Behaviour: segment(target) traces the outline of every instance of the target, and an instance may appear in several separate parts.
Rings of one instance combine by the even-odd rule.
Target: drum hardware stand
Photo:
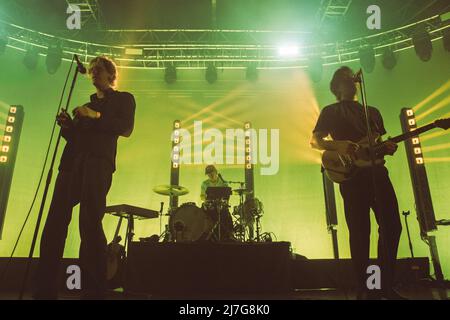
[[[246,240],[246,229],[244,223],[244,200],[243,196],[244,192],[243,191],[245,184],[244,182],[238,182],[240,185],[240,191],[238,192],[239,196],[239,206],[240,210],[239,222],[242,228],[242,241],[245,242]]]
[[[128,217],[127,230],[126,239],[125,237],[125,242],[124,246],[126,250],[126,257],[128,257],[128,250],[130,243],[131,243],[134,236],[134,217],[131,213]]]
[[[217,221],[211,230],[207,238],[209,240],[212,236],[215,230],[217,229],[218,231],[218,239],[219,243],[222,239],[221,234],[221,213],[223,208],[222,204],[222,200],[212,200],[215,208],[218,215]]]
[[[115,232],[115,234],[112,241],[114,242],[115,241],[117,237],[121,237],[119,235],[122,223],[123,217],[124,216],[120,216],[119,219]]]
[[[239,219],[238,219],[240,227],[242,228],[242,232],[241,241],[245,242],[246,238],[246,230],[244,222],[244,197],[243,199],[244,192],[245,182],[239,181],[226,181],[227,183],[232,184],[239,184],[240,186],[238,193],[239,197],[239,203],[238,207]]]
[[[259,212],[256,217],[256,242],[261,242],[261,233],[260,235],[261,229],[261,222],[260,224],[261,215]]]
[[[172,235],[171,231],[169,227],[169,226],[168,222],[165,226],[164,237],[164,242],[170,242],[175,241],[176,237],[176,236]],[[173,206],[173,199],[174,195],[172,194],[170,194],[169,199],[169,206],[168,211],[166,215],[169,216],[169,220],[172,215],[173,211],[177,208]]]
[[[161,238],[163,234],[162,231],[162,220],[163,212],[164,202],[161,202],[160,205],[160,209],[159,213],[160,219],[160,234],[159,232],[160,236],[159,237]]]
[[[225,206],[228,206],[228,200],[231,193],[231,187],[208,187],[206,190],[206,200],[212,201],[216,209],[218,215],[217,220],[209,235],[207,239],[210,239],[213,233],[217,229],[218,231],[218,242],[222,241],[221,218],[221,213]]]
[[[409,210],[407,211],[402,211],[402,215],[404,216],[405,224],[406,227],[408,240],[410,252],[411,252],[411,257],[414,258],[414,256],[412,244],[409,228],[407,217],[410,215],[410,211]]]

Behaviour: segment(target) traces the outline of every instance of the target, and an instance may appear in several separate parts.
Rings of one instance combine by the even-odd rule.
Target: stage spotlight
[[[393,69],[396,66],[397,60],[396,56],[393,50],[389,47],[386,47],[384,51],[382,57],[382,63],[384,67],[385,68],[389,70]]]
[[[176,67],[172,64],[171,64],[166,67],[165,72],[164,78],[166,83],[169,84],[175,83],[177,78]]]
[[[217,81],[217,70],[215,66],[211,64],[209,65],[208,65],[206,70],[205,77],[206,81],[211,84],[212,84]]]
[[[446,51],[450,52],[450,28],[447,28],[443,30],[443,45]]]
[[[323,68],[323,61],[321,57],[319,56],[309,58],[308,71],[311,78],[314,82],[320,82],[321,78],[322,78]]]
[[[359,54],[360,63],[365,72],[371,73],[374,69],[375,65],[375,53],[373,47],[369,45],[370,46],[365,46],[361,48],[360,47]]]
[[[278,48],[278,55],[281,57],[285,57],[287,58],[292,57],[296,57],[300,54],[300,50],[298,46],[294,45],[285,45]]]
[[[5,52],[8,41],[7,35],[2,32],[0,32],[0,54],[3,54]]]
[[[412,36],[412,40],[416,54],[423,61],[429,61],[432,55],[432,44],[430,35],[426,29],[424,25],[417,27],[413,35]]]
[[[24,65],[28,68],[26,69],[32,70],[36,69],[38,62],[39,55],[37,50],[35,48],[31,47],[27,50],[27,51],[23,60]]]
[[[250,81],[255,81],[257,80],[259,75],[258,74],[258,70],[256,66],[256,64],[252,64],[248,66],[246,70],[246,79]]]
[[[63,52],[60,43],[54,43],[48,47],[46,62],[47,70],[49,74],[55,74],[58,69],[61,65]]]

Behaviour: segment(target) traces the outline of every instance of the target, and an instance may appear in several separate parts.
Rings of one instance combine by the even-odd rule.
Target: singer
[[[117,141],[119,136],[130,137],[134,126],[135,102],[132,94],[114,90],[118,74],[116,66],[111,59],[101,56],[93,59],[89,64],[88,73],[96,90],[90,97],[90,102],[73,110],[73,120],[65,110],[56,118],[66,144],[61,158],[58,175],[50,207],[40,243],[40,258],[35,280],[34,299],[56,299],[58,290],[58,271],[64,248],[73,207],[80,203],[79,229],[81,241],[79,253],[81,272],[81,287],[84,299],[101,299],[105,298],[106,282],[106,260],[107,244],[102,224],[106,202],[106,197],[111,185],[113,173],[116,169],[115,159],[117,150]]]
[[[387,168],[383,165],[372,168],[366,168],[362,170],[352,179],[340,184],[340,191],[343,198],[346,222],[349,230],[351,255],[357,278],[358,299],[377,299],[381,298],[396,299],[403,299],[393,288],[396,259],[401,230],[401,225],[398,204],[395,192],[389,177]],[[322,150],[336,151],[343,156],[352,156],[359,148],[358,141],[367,136],[367,128],[363,107],[357,100],[357,77],[350,68],[345,66],[338,69],[334,74],[330,84],[331,91],[335,96],[338,102],[325,107],[321,112],[314,129],[311,143],[312,147]],[[369,264],[370,226],[370,208],[374,211],[379,228],[378,256],[381,273],[381,290],[369,290],[366,283],[367,277],[367,268]],[[380,137],[386,133],[380,112],[375,107],[369,107],[372,132]],[[394,154],[398,147],[394,142],[386,141],[385,146],[387,154]],[[324,139],[330,135],[333,140]]]

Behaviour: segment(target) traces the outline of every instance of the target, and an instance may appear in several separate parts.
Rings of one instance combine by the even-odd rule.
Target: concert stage
[[[447,73],[450,68],[450,0],[324,0],[320,1],[164,0],[0,0],[0,299],[142,299],[301,299],[448,299],[450,271],[449,229],[450,151],[450,80]],[[148,304],[146,314],[158,314]],[[295,307],[294,314],[305,313],[303,308]],[[318,310],[335,312],[333,307]]]
[[[307,259],[290,251],[290,244],[286,242],[262,243],[202,243],[190,244],[133,242],[130,246],[125,283],[124,295],[115,297],[120,299],[130,297],[185,297],[200,296],[204,298],[221,296],[270,297],[298,297],[298,291],[324,289],[349,290],[353,287],[352,278],[352,267],[350,259]],[[401,286],[417,285],[423,280],[429,279],[429,258],[414,258],[412,259],[399,259],[397,266],[397,283]],[[10,264],[5,279],[0,288],[3,293],[18,291],[22,282],[26,260],[22,258],[13,258]],[[68,290],[66,286],[67,275],[64,271],[70,265],[78,265],[78,259],[63,259],[60,277],[61,292],[62,296],[76,296],[78,292]],[[6,268],[7,258],[0,258],[0,269]],[[34,270],[37,262],[35,258],[30,269]],[[27,287],[31,289],[31,279]]]

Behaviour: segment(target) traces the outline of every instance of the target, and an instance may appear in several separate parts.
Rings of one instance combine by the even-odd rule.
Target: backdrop
[[[216,128],[223,131],[227,128],[242,128],[244,121],[251,121],[255,129],[279,129],[279,171],[273,175],[261,175],[258,165],[255,171],[255,195],[264,203],[263,232],[273,232],[277,240],[290,241],[294,251],[310,258],[332,258],[331,238],[327,231],[318,153],[309,147],[310,134],[320,109],[335,100],[328,88],[331,75],[338,66],[324,67],[324,74],[320,83],[312,83],[302,69],[261,70],[258,82],[245,81],[245,70],[218,70],[218,81],[210,85],[204,80],[204,70],[179,70],[177,83],[168,86],[163,80],[163,70],[143,70],[121,69],[118,90],[134,93],[137,103],[135,130],[130,138],[121,138],[118,146],[117,169],[108,198],[108,204],[126,203],[159,210],[160,202],[164,201],[167,209],[168,199],[152,192],[153,186],[169,183],[170,173],[171,129],[174,119],[182,120],[182,126],[192,131],[193,120],[203,121],[204,128]],[[9,48],[0,58],[0,99],[4,113],[8,104],[22,104],[25,110],[25,117],[3,236],[0,242],[0,256],[9,256],[24,220],[37,185],[63,83],[69,64],[65,62],[54,76],[47,74],[43,56],[36,71],[28,71],[22,63],[23,53]],[[420,125],[449,113],[449,81],[450,59],[439,41],[433,43],[434,50],[431,62],[420,62],[413,49],[400,52],[397,66],[391,71],[384,70],[378,57],[374,72],[366,75],[368,102],[381,110],[389,134],[394,135],[401,133],[399,114],[401,108],[415,106],[438,90],[438,94],[419,109],[418,115],[437,105],[441,106],[420,120]],[[413,194],[404,147],[400,145],[398,152],[387,164],[399,199],[400,210],[411,210],[410,225],[412,240],[416,256],[428,256],[428,247],[421,241],[414,209]],[[450,167],[447,161],[427,162],[427,169],[437,219],[449,219]],[[200,184],[204,178],[204,165],[181,166],[180,183],[191,191],[179,202],[196,202],[199,206]],[[349,257],[348,233],[344,218],[342,200],[337,196],[339,249],[342,257]],[[65,253],[65,257],[77,257],[79,244],[78,223],[78,207],[75,207],[70,227]],[[449,229],[445,227],[436,232],[444,273],[450,275]],[[27,256],[39,206],[37,202],[15,256]],[[85,103],[93,90],[88,79],[82,78],[78,82],[71,107]],[[159,219],[136,222],[136,238],[159,233]],[[242,180],[244,176],[242,165],[217,165],[225,178],[232,180]],[[425,158],[450,158],[449,147],[425,152]],[[424,147],[448,143],[449,135],[430,137],[422,143]],[[107,238],[111,240],[117,220],[108,215],[104,221]],[[409,252],[405,228],[400,241],[399,257],[409,257]],[[371,254],[376,255],[377,227],[372,227]],[[354,62],[350,67],[359,69],[359,62]],[[232,205],[236,205],[239,199],[232,199]]]

